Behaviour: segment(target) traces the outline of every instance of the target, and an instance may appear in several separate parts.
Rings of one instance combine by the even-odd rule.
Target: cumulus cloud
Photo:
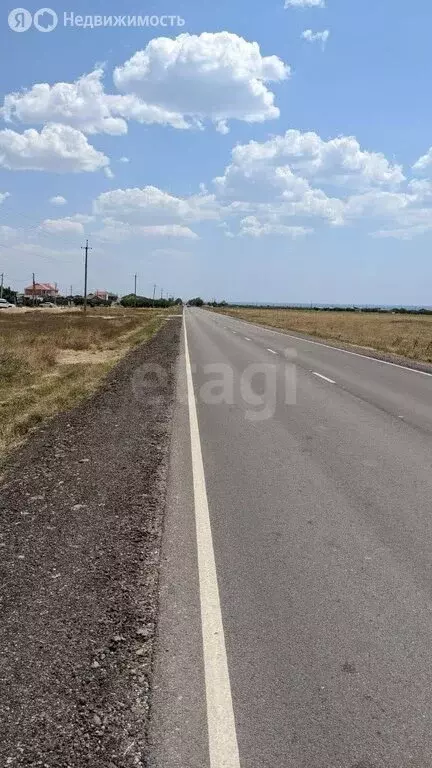
[[[56,123],[72,127],[86,134],[102,133],[117,136],[126,134],[131,120],[146,124],[168,125],[179,130],[202,126],[207,119],[213,122],[220,133],[228,133],[228,120],[237,119],[252,123],[277,118],[280,110],[274,105],[274,95],[267,87],[268,83],[281,81],[290,76],[290,68],[276,56],[262,56],[258,43],[247,41],[235,34],[220,32],[197,35],[183,34],[174,39],[160,37],[151,40],[146,47],[114,70],[114,81],[119,93],[107,93],[103,84],[104,70],[101,66],[73,82],[39,83],[29,88],[6,95],[0,113],[5,121],[36,125]]]
[[[79,78],[73,83],[60,82],[53,85],[42,83],[36,84],[30,89],[24,90],[6,95],[0,114],[7,122],[18,121],[28,124],[42,124],[54,122],[70,126],[87,134],[104,133],[117,136],[127,134],[127,119],[150,124],[155,123],[172,125],[178,128],[187,128],[181,117],[155,105],[147,105],[132,95],[106,94],[102,80],[104,73],[103,68],[98,68],[92,72]]]
[[[290,68],[276,56],[262,56],[258,43],[247,41],[237,35],[225,31],[217,33],[204,33],[200,35],[182,34],[175,39],[159,38],[151,40],[145,49],[134,54],[131,59],[114,70],[114,83],[122,93],[131,94],[147,104],[176,113],[190,124],[199,126],[207,119],[211,120],[222,133],[228,130],[227,121],[233,119],[254,123],[279,117],[279,110],[274,103],[274,95],[267,87],[267,83],[284,81],[290,74]]]
[[[41,230],[55,234],[59,233],[62,234],[84,234],[84,229],[82,223],[81,223],[68,217],[61,219],[45,219],[40,226]]]
[[[29,129],[20,134],[10,129],[0,130],[0,166],[10,170],[25,170],[46,171],[58,173],[75,172],[93,172],[110,166],[108,158],[89,144],[84,134],[73,128],[59,124],[49,124],[39,132],[33,129]]]
[[[378,220],[384,223],[385,227],[371,233],[375,237],[410,239],[432,229],[432,184],[427,181],[412,180],[407,186],[406,192],[389,192],[382,190],[375,190],[348,198],[345,207],[345,216],[347,221],[363,220],[372,222]]]
[[[216,197],[220,204],[221,216],[241,219],[239,232],[259,236],[274,233],[290,235],[290,228],[308,229],[315,218],[316,224],[326,222],[333,226],[342,226],[367,217],[373,220],[381,219],[394,226],[410,226],[405,212],[413,210],[413,224],[428,200],[432,201],[432,184],[418,178],[407,185],[401,166],[389,162],[383,154],[364,150],[355,137],[339,137],[325,141],[314,132],[305,133],[290,129],[283,136],[276,136],[264,142],[251,141],[247,144],[236,146],[232,151],[231,162],[225,169],[224,174],[213,180]]]
[[[143,188],[118,189],[103,193],[94,201],[94,210],[96,214],[110,217],[133,224],[173,224],[180,221],[190,222],[217,219],[220,215],[217,203],[214,195],[200,194],[184,198],[176,197],[153,186],[147,186]]]
[[[306,29],[302,34],[302,38],[311,43],[315,43],[316,42],[321,43],[323,50],[329,38],[330,34],[329,30],[325,30],[320,32],[314,32],[310,29]]]
[[[285,173],[284,168],[287,168],[287,179],[292,174],[303,177],[308,180],[325,184],[358,188],[363,189],[373,186],[385,186],[396,187],[405,180],[401,166],[391,164],[382,153],[363,151],[355,137],[339,137],[326,141],[314,132],[303,133],[297,130],[288,130],[285,134],[261,143],[254,141],[235,147],[232,153],[232,164],[226,169],[224,177],[217,179],[219,186],[229,186],[235,176],[239,175],[247,179],[258,173],[269,174],[274,177]]]
[[[0,206],[9,196],[10,198],[10,193],[6,192],[2,193],[0,193]]]
[[[60,195],[52,197],[51,197],[49,201],[50,203],[56,206],[61,206],[66,204],[67,202],[66,198]]]
[[[285,0],[285,9],[292,8],[325,8],[326,5],[325,0]]]

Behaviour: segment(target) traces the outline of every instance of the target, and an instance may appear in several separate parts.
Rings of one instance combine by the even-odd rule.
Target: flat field
[[[273,327],[280,330],[296,332],[335,342],[349,343],[357,346],[423,362],[432,363],[432,316],[384,313],[343,312],[279,309],[247,308],[217,309],[217,311],[254,323]]]
[[[0,315],[0,459],[12,447],[22,441],[27,432],[47,418],[72,406],[81,399],[93,392],[111,367],[134,346],[149,339],[161,326],[169,314],[176,313],[177,309],[116,309],[89,310],[86,315],[81,311],[53,311],[43,310],[27,311],[1,310]]]

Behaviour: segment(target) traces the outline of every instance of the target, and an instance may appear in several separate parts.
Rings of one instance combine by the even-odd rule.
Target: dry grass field
[[[343,342],[419,361],[432,363],[432,315],[416,315],[318,311],[305,311],[285,309],[240,308],[217,310],[241,319],[283,330],[301,333],[336,342]]]
[[[68,408],[95,390],[102,379],[113,365],[135,345],[146,340],[159,329],[167,316],[178,310],[145,309],[139,310],[116,308],[91,310],[85,315],[81,312],[70,311],[52,312],[39,310],[27,312],[3,310],[0,314],[0,459],[9,448],[19,443],[30,429],[52,415]]]

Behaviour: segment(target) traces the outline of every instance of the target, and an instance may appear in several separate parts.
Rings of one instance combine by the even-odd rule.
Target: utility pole
[[[135,308],[137,305],[137,275],[135,272],[134,279],[134,300]]]
[[[87,310],[87,286],[88,264],[88,251],[93,249],[88,246],[88,238],[84,247],[80,248],[85,251],[85,264],[84,287],[84,300],[83,311],[86,312]]]
[[[35,304],[35,273],[33,273],[32,276],[32,305],[34,308]]]
[[[155,302],[155,298],[156,286],[157,288],[156,284],[154,284],[153,289],[153,307],[154,309]]]
[[[163,290],[161,287],[161,301],[163,298]]]
[[[3,291],[4,277],[4,273],[1,273],[0,293],[0,298],[3,298]]]
[[[57,287],[58,285],[56,281],[55,283],[55,295],[54,302],[57,307]]]

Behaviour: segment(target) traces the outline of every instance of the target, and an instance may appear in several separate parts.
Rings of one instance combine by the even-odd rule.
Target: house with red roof
[[[59,292],[55,285],[47,283],[36,283],[30,285],[24,289],[24,295],[28,297],[45,298],[56,298]]]

